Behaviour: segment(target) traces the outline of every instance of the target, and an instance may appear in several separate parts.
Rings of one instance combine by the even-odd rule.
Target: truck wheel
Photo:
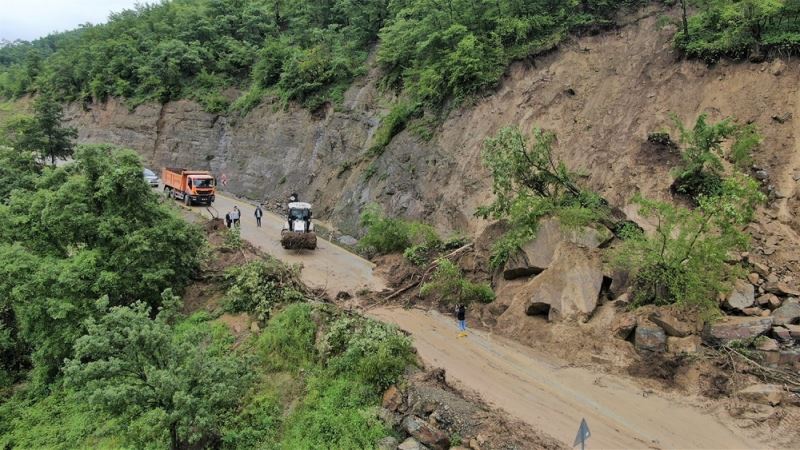
[[[188,194],[184,194],[184,203],[186,206],[190,206],[192,205],[192,201],[190,196]]]

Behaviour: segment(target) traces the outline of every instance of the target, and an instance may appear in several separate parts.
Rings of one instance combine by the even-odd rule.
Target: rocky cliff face
[[[116,100],[83,108],[73,104],[68,110],[69,121],[80,128],[80,142],[108,142],[136,149],[156,169],[168,164],[207,169],[229,176],[228,191],[251,198],[282,200],[293,190],[317,205],[318,215],[348,233],[356,233],[358,212],[365,203],[377,200],[390,214],[426,219],[443,229],[476,232],[485,225],[472,216],[476,207],[491,198],[490,181],[480,159],[481,141],[505,125],[517,125],[526,131],[538,126],[558,133],[557,153],[571,168],[587,173],[585,181],[615,205],[635,215],[628,203],[635,192],[666,199],[671,179],[669,172],[679,158],[647,144],[646,135],[670,125],[670,112],[690,124],[703,111],[716,120],[729,116],[757,124],[765,138],[754,159],[766,171],[779,196],[758,224],[783,237],[771,244],[780,248],[780,239],[795,242],[800,225],[796,178],[800,178],[800,65],[797,61],[756,64],[721,63],[711,68],[700,62],[681,61],[670,46],[674,29],[656,27],[656,14],[644,15],[619,30],[596,36],[576,39],[531,64],[516,63],[494,94],[452,112],[428,142],[407,129],[398,135],[376,161],[365,156],[380,118],[385,112],[386,99],[376,91],[374,71],[348,90],[344,104],[315,115],[293,106],[285,110],[264,103],[241,119],[209,114],[190,101],[142,105],[132,111]]]

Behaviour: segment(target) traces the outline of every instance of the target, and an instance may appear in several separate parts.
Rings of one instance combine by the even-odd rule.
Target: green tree
[[[494,293],[489,285],[485,283],[475,283],[465,278],[459,267],[449,259],[441,259],[436,262],[436,268],[430,280],[422,285],[419,293],[424,297],[433,297],[442,302],[450,305],[465,304],[476,302],[489,303],[495,299]]]
[[[700,195],[698,208],[690,209],[669,203],[637,198],[642,216],[651,219],[656,225],[655,232],[648,234],[634,229],[625,234],[621,246],[615,251],[614,265],[632,271],[634,291],[634,305],[678,303],[687,306],[697,306],[711,314],[718,310],[715,294],[725,291],[739,272],[737,268],[726,263],[731,251],[743,251],[747,248],[748,236],[742,230],[743,226],[751,222],[756,206],[765,199],[758,189],[758,183],[749,177],[739,174],[724,179],[718,194],[714,196]]]
[[[701,195],[712,196],[717,194],[721,188],[725,167],[723,161],[728,160],[739,168],[744,168],[750,163],[752,150],[760,144],[761,138],[754,125],[736,125],[730,117],[714,124],[708,123],[707,114],[701,114],[690,130],[673,114],[672,119],[679,132],[683,164],[676,172],[676,178],[673,187],[677,192],[696,198]],[[732,139],[727,149],[723,144]]]
[[[505,127],[484,142],[483,163],[488,167],[492,175],[495,199],[491,204],[478,209],[477,216],[509,221],[510,231],[494,245],[492,263],[495,268],[503,264],[511,254],[527,241],[533,238],[537,232],[539,221],[546,216],[557,216],[565,226],[583,226],[596,221],[605,221],[608,217],[608,209],[604,200],[594,193],[580,188],[575,181],[577,175],[554,157],[552,150],[555,134],[534,129],[532,144],[516,127]]]
[[[19,150],[37,152],[43,160],[49,160],[54,166],[56,159],[65,159],[73,155],[74,145],[74,140],[77,136],[77,128],[62,126],[63,118],[63,110],[61,104],[56,101],[54,94],[50,91],[42,91],[36,98],[34,104],[34,114],[33,118],[18,120],[14,126],[16,138],[10,143]]]
[[[219,338],[219,333],[206,326],[194,326],[176,333],[169,324],[175,302],[151,319],[152,309],[143,303],[110,308],[109,312],[98,319],[87,321],[86,335],[75,341],[75,356],[64,363],[67,384],[77,389],[96,408],[126,423],[132,440],[142,445],[166,441],[173,450],[191,445],[208,445],[219,437],[224,424],[233,415],[241,397],[248,388],[253,377],[241,355],[232,354],[229,350],[232,338]],[[105,309],[105,304],[100,304],[97,309]]]

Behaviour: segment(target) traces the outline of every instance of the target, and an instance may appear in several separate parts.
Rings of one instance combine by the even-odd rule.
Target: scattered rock
[[[791,299],[783,302],[783,304],[772,312],[773,324],[778,325],[795,324],[800,322],[800,302],[796,299]]]
[[[679,337],[685,337],[692,334],[694,326],[681,321],[675,317],[669,311],[660,311],[649,316],[650,321],[662,328],[668,336]]]
[[[752,306],[755,301],[755,290],[753,284],[740,280],[736,280],[734,283],[734,288],[728,295],[725,301],[725,306],[731,309],[740,310]]]
[[[696,353],[700,346],[700,338],[696,336],[678,337],[672,336],[668,336],[666,342],[667,351],[670,353],[679,354],[683,353],[684,354]]]
[[[756,301],[760,306],[768,308],[772,310],[776,309],[780,306],[782,302],[776,295],[772,294],[765,294],[758,297]]]
[[[783,326],[788,330],[789,336],[795,340],[796,340],[800,341],[800,325],[792,324],[788,324]]]
[[[377,450],[397,450],[399,444],[398,443],[397,439],[391,436],[388,436],[378,441],[377,446]]]
[[[772,317],[729,317],[714,323],[706,324],[703,333],[703,340],[710,345],[726,344],[735,340],[745,340],[754,338],[767,332],[771,328],[773,320]]]
[[[764,336],[757,339],[755,343],[755,348],[762,351],[779,351],[779,346],[778,342],[774,339],[770,338]]]
[[[753,285],[759,285],[760,283],[760,277],[758,273],[752,272],[747,277],[749,282]]]
[[[752,402],[763,404],[768,404],[774,406],[779,405],[784,394],[784,390],[780,386],[768,384],[756,384],[743,389],[738,392],[739,397]]]
[[[256,334],[260,332],[260,327],[257,322],[258,321],[252,321],[250,325],[250,332]]]
[[[627,340],[636,327],[636,317],[630,313],[626,313],[621,315],[616,316],[611,326],[611,331],[613,336],[619,339]]]
[[[779,76],[782,75],[786,68],[786,64],[780,59],[775,59],[773,63],[771,65],[769,69],[770,73],[775,76]]]
[[[427,450],[427,447],[412,437],[409,437],[397,446],[397,450]]]
[[[421,443],[436,450],[447,450],[449,447],[449,438],[447,434],[440,430],[433,427],[423,420],[415,416],[407,416],[402,423],[403,428],[413,437]]]
[[[764,278],[768,277],[770,273],[769,267],[766,265],[756,261],[750,261],[750,263],[755,273],[759,275]]]
[[[744,314],[748,316],[762,316],[764,311],[765,311],[758,307],[747,307],[749,308],[744,308],[740,311]]]
[[[779,282],[768,281],[764,286],[765,291],[778,295],[788,296],[792,296],[796,297],[800,296],[800,291],[789,286],[785,283]]]
[[[769,179],[769,175],[767,171],[762,169],[760,170],[755,171],[754,176],[757,180],[763,181],[767,181]]]
[[[402,416],[386,408],[379,408],[377,412],[377,417],[381,419],[381,421],[390,427],[395,428],[399,426],[402,420]]]
[[[388,388],[384,393],[382,401],[382,407],[387,409],[391,411],[400,411],[403,406],[404,401],[403,396],[399,389],[393,385]]]
[[[789,343],[793,341],[789,329],[783,326],[774,326],[771,330],[771,336],[772,336],[782,343]]]
[[[662,328],[652,323],[644,321],[638,324],[635,330],[634,340],[634,344],[637,349],[655,352],[662,352],[666,350],[666,334]]]
[[[358,244],[358,240],[355,238],[351,236],[347,235],[342,235],[336,240],[340,243],[347,246],[355,246]]]

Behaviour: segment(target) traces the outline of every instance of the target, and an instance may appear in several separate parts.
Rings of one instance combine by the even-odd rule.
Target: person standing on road
[[[240,225],[240,211],[237,206],[234,206],[233,210],[230,214],[232,222],[233,222],[233,226],[239,227]]]
[[[466,336],[466,324],[465,322],[466,308],[464,304],[458,304],[455,310],[456,315],[458,322],[458,327],[461,332],[458,337]]]
[[[225,223],[227,228],[231,228],[231,226],[232,222],[230,213],[226,213],[225,218]]]
[[[261,221],[263,214],[263,212],[261,208],[261,205],[257,205],[254,214],[257,223],[257,227],[261,227]]]

